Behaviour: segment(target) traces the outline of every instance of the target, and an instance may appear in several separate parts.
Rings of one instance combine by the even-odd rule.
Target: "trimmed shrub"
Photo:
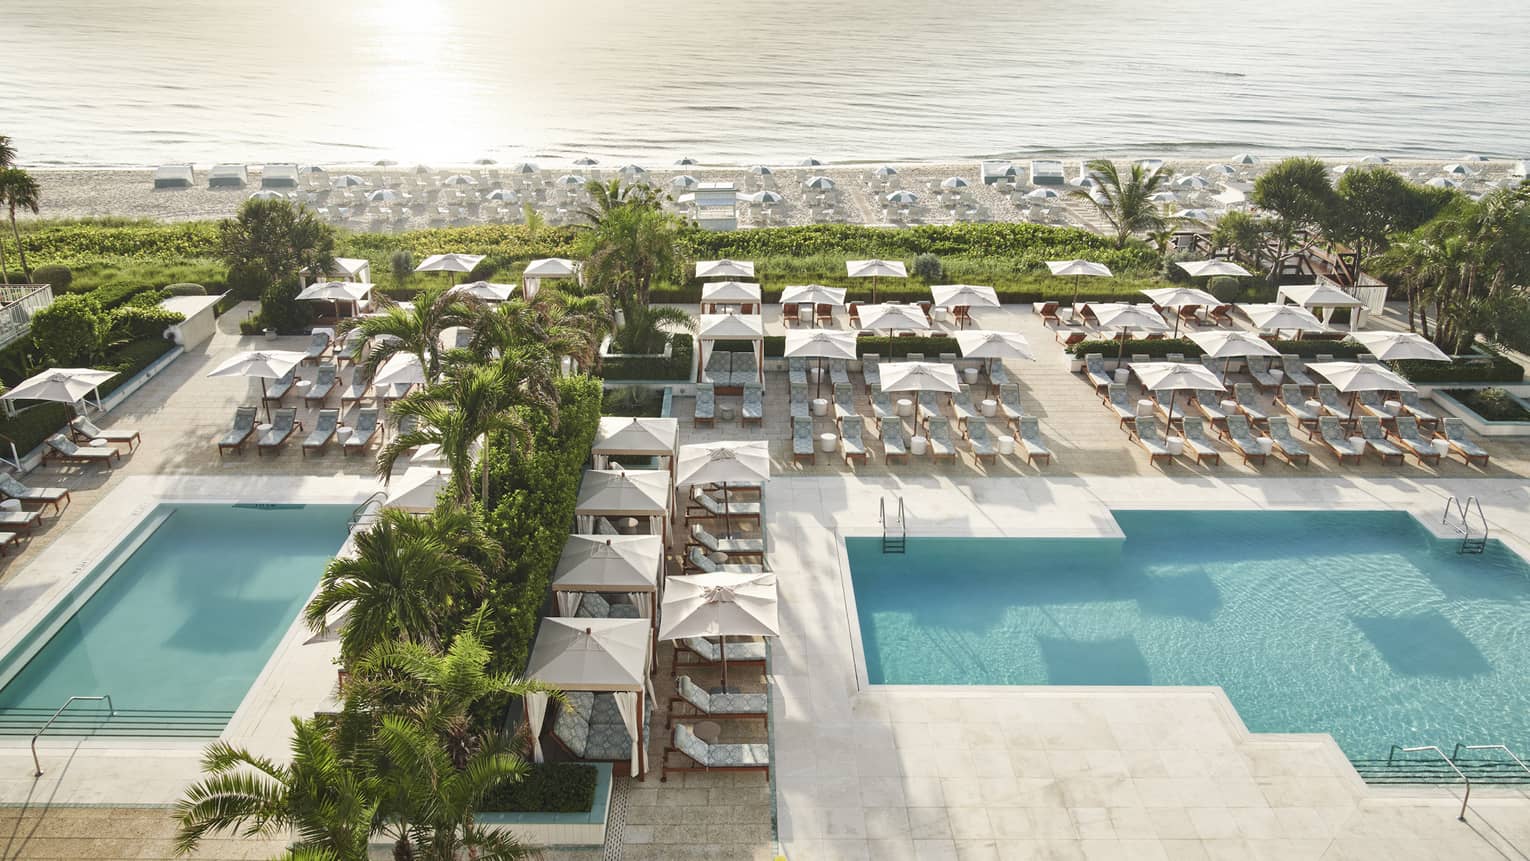
[[[131,305],[121,307],[111,312],[108,316],[114,334],[132,341],[152,339],[162,339],[165,328],[185,320],[185,315],[156,306],[143,307]]]
[[[608,358],[602,361],[600,376],[608,380],[684,380],[689,377],[694,353],[694,339],[689,333],[674,333],[670,335],[671,356],[667,359],[658,355],[650,357]]]
[[[313,318],[313,309],[310,303],[296,301],[296,297],[301,291],[297,279],[291,278],[270,286],[261,295],[261,309],[258,316],[263,327],[275,328],[282,335],[304,334]]]
[[[1518,383],[1523,381],[1524,371],[1522,366],[1508,358],[1494,354],[1469,357],[1459,357],[1451,364],[1420,361],[1403,361],[1391,363],[1397,372],[1414,383]]]
[[[206,288],[202,285],[193,283],[183,282],[169,285],[164,288],[164,292],[170,296],[201,296],[208,295]]]
[[[35,344],[52,365],[59,367],[72,367],[87,359],[97,347],[102,326],[106,325],[100,304],[92,298],[75,294],[57,296],[50,305],[36,312],[32,318],[31,334]]]
[[[1244,289],[1237,278],[1226,276],[1218,276],[1209,279],[1210,283],[1208,291],[1221,303],[1232,303],[1237,302]]]
[[[487,793],[479,807],[480,812],[579,813],[590,811],[594,804],[598,775],[595,766],[581,763],[562,762],[547,762],[530,766],[524,778],[518,781],[504,783]]]
[[[921,280],[927,284],[936,284],[942,282],[944,275],[944,270],[940,258],[934,254],[922,253],[914,257],[912,273],[914,277]]]
[[[32,273],[32,279],[33,283],[46,284],[52,286],[56,294],[67,290],[73,280],[73,274],[69,267],[61,264],[50,264],[35,268]]]

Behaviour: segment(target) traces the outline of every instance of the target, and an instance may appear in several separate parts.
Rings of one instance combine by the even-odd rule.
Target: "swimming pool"
[[[36,713],[51,713],[71,696],[109,694],[118,712],[164,715],[167,720],[193,713],[203,716],[196,724],[215,734],[237,709],[318,582],[326,563],[343,541],[350,506],[167,504],[156,507],[0,661],[0,711],[12,725]]]
[[[907,555],[882,554],[879,537],[846,539],[867,673],[873,684],[968,685],[1221,685],[1250,729],[1257,732],[1328,732],[1352,759],[1384,758],[1391,744],[1503,743],[1519,751],[1530,747],[1530,697],[1523,684],[1530,653],[1530,565],[1496,540],[1480,555],[1457,555],[1455,542],[1437,540],[1403,512],[1298,512],[1116,511],[1124,539],[909,539]]]

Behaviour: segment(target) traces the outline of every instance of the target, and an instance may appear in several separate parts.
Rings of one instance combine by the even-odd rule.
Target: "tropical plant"
[[[1277,279],[1285,260],[1305,253],[1319,241],[1323,227],[1334,223],[1335,215],[1339,210],[1339,198],[1330,182],[1325,164],[1320,160],[1308,157],[1291,157],[1283,160],[1259,176],[1249,198],[1252,203],[1272,215],[1263,221],[1274,245],[1268,277],[1273,284]]]
[[[656,354],[662,352],[669,339],[670,330],[677,329],[694,332],[697,326],[695,318],[684,310],[673,306],[636,305],[624,311],[622,325],[615,333],[612,344],[613,352],[633,354]]]
[[[1095,178],[1098,188],[1093,192],[1082,189],[1073,190],[1072,195],[1092,203],[1115,234],[1115,248],[1124,248],[1134,233],[1160,230],[1166,221],[1150,197],[1171,178],[1173,172],[1166,168],[1152,169],[1140,162],[1133,164],[1124,176],[1112,160],[1096,159],[1086,163],[1087,172]]]
[[[532,203],[522,203],[522,214],[527,234],[530,239],[535,240],[547,226],[547,219]]]
[[[1460,195],[1451,189],[1436,189],[1408,181],[1394,171],[1381,167],[1352,169],[1342,175],[1337,185],[1337,202],[1323,231],[1329,238],[1350,244],[1356,254],[1355,269],[1361,271],[1365,262],[1389,248],[1392,236],[1418,229]]]
[[[585,260],[583,271],[586,281],[611,296],[615,305],[625,312],[637,305],[647,305],[651,288],[658,279],[672,277],[679,271],[680,257],[677,246],[681,222],[679,218],[658,208],[640,202],[617,206],[605,212],[599,221],[586,234],[581,249]]]
[[[505,302],[484,307],[472,325],[475,333],[471,349],[483,360],[519,344],[543,344],[552,356],[570,356],[586,367],[594,362],[601,340],[614,324],[608,298],[602,294],[575,295],[553,287],[545,287],[530,299],[515,297]]]
[[[447,328],[471,325],[478,314],[482,304],[467,296],[451,293],[448,285],[434,284],[420,290],[408,308],[394,304],[386,304],[379,314],[347,319],[337,329],[342,335],[356,329],[367,337],[358,343],[355,358],[361,362],[361,350],[370,349],[361,367],[367,379],[371,379],[387,360],[400,353],[412,354],[417,358],[428,379],[436,379],[441,369],[441,336]]]
[[[334,265],[334,231],[311,211],[284,199],[251,199],[244,203],[236,216],[219,222],[217,232],[218,253],[231,268],[240,267],[257,275],[269,286],[291,278],[295,282],[303,269],[327,273]]]
[[[30,174],[20,168],[12,167],[0,168],[0,204],[6,207],[24,276],[30,280],[31,274],[25,249],[22,244],[16,217],[18,208],[37,214],[40,208],[40,186]]]
[[[16,151],[9,136],[0,135],[0,170],[7,169],[15,166]],[[0,283],[9,283],[8,267],[4,250],[4,242],[0,239]]]
[[[98,303],[92,298],[76,294],[66,294],[56,298],[51,304],[37,311],[32,317],[31,332],[33,343],[55,367],[73,366],[96,357],[107,346],[104,342],[109,325]]]
[[[940,258],[936,254],[924,253],[915,256],[912,269],[914,276],[927,284],[934,284],[941,283],[944,276],[944,272]]]
[[[579,213],[589,224],[599,227],[610,213],[623,207],[658,210],[665,197],[648,183],[623,183],[618,177],[605,182],[593,180],[586,183],[585,188],[591,202],[579,209]]]
[[[395,286],[401,288],[406,286],[414,274],[415,262],[413,254],[408,249],[401,249],[392,253],[389,258],[389,269]]]

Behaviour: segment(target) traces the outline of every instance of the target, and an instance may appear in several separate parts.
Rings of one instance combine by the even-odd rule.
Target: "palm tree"
[[[580,208],[578,213],[593,226],[598,227],[612,211],[625,207],[658,210],[664,198],[653,186],[645,183],[624,184],[618,177],[605,182],[593,180],[586,183],[585,189],[591,199],[591,204]]]
[[[695,318],[680,308],[668,306],[635,305],[625,311],[623,324],[613,339],[613,346],[617,352],[641,354],[652,354],[662,352],[669,337],[667,327],[694,331],[697,325]]]
[[[648,303],[649,291],[656,280],[676,272],[679,268],[680,258],[677,245],[680,223],[678,218],[657,208],[624,204],[606,212],[600,222],[585,235],[583,246],[585,261],[583,269],[587,282],[608,294],[623,312],[630,312],[632,307]]]
[[[0,135],[0,169],[15,167],[16,151],[9,136]],[[4,251],[4,243],[0,240],[0,284],[9,284],[8,268]]]
[[[483,360],[520,344],[543,344],[552,356],[570,356],[585,366],[592,365],[601,340],[612,324],[608,298],[602,295],[568,296],[555,289],[543,289],[532,299],[516,298],[484,308],[474,323],[473,352]]]
[[[22,244],[16,217],[17,209],[21,208],[35,214],[39,213],[40,188],[36,180],[24,170],[13,167],[0,168],[0,201],[7,209],[21,264],[25,276],[29,281],[31,277],[30,270]]]
[[[1150,198],[1171,176],[1172,172],[1165,168],[1153,170],[1135,162],[1124,177],[1112,161],[1098,158],[1087,163],[1086,168],[1096,179],[1099,187],[1093,194],[1083,189],[1074,190],[1071,195],[1090,201],[1115,233],[1116,248],[1123,248],[1134,233],[1161,230],[1165,225],[1165,220]]]
[[[484,566],[498,566],[501,554],[499,546],[483,532],[481,524],[466,510],[445,505],[423,519],[395,509],[385,510],[377,525],[357,537],[357,556],[335,558],[326,569],[318,592],[304,610],[305,620],[316,633],[325,629],[334,610],[350,607],[340,638],[342,658],[349,664],[360,659],[381,643],[400,640],[439,647],[460,618],[480,601],[485,582]]]
[[[356,359],[369,341],[372,348],[361,368],[367,379],[371,379],[387,360],[400,352],[417,356],[428,379],[433,380],[441,373],[440,340],[445,328],[470,325],[477,314],[481,303],[460,294],[451,294],[449,286],[437,284],[424,288],[415,296],[411,309],[389,304],[379,315],[354,318],[344,321],[338,330],[341,335],[356,329],[365,334],[366,339],[358,343]]]
[[[319,723],[294,717],[291,765],[283,765],[220,741],[210,744],[203,757],[203,769],[209,775],[188,788],[175,809],[180,825],[175,842],[178,854],[191,854],[206,835],[237,831],[241,836],[283,837],[294,831],[298,837],[284,858],[309,858],[336,861],[367,861],[368,838],[378,830],[382,782],[344,759]]]

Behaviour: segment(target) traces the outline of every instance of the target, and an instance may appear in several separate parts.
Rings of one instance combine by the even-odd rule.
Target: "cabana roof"
[[[678,438],[678,420],[674,418],[659,418],[609,416],[601,418],[591,453],[603,455],[673,456]]]
[[[586,470],[581,481],[575,515],[598,516],[658,516],[668,513],[670,490],[670,475],[666,470]]]
[[[168,164],[159,166],[155,171],[153,183],[155,188],[187,188],[194,184],[193,166],[189,164]]]
[[[705,303],[761,303],[761,289],[759,284],[755,283],[732,281],[718,281],[703,284],[700,302]]]
[[[289,163],[279,163],[262,165],[261,178],[261,188],[269,188],[294,189],[300,185],[300,179],[297,165]]]
[[[1287,285],[1279,288],[1280,295],[1304,307],[1359,307],[1365,305],[1363,301],[1337,287],[1326,284],[1313,284],[1309,285]]]
[[[577,274],[578,262],[563,258],[544,258],[530,261],[523,274],[528,277],[547,278],[563,278],[572,277]]]
[[[698,336],[699,340],[721,340],[744,339],[762,340],[764,336],[763,318],[759,315],[742,315],[730,313],[701,315]]]
[[[655,592],[664,554],[663,537],[658,535],[591,535],[573,534],[566,542],[552,579],[552,590],[557,591],[594,591]]]
[[[241,164],[219,164],[213,166],[209,172],[209,187],[231,187],[242,188],[247,185],[248,177],[245,165]]]
[[[564,690],[585,691],[642,691],[645,685],[651,639],[651,622],[646,619],[616,619],[548,617],[543,619],[527,665],[526,677]]]

